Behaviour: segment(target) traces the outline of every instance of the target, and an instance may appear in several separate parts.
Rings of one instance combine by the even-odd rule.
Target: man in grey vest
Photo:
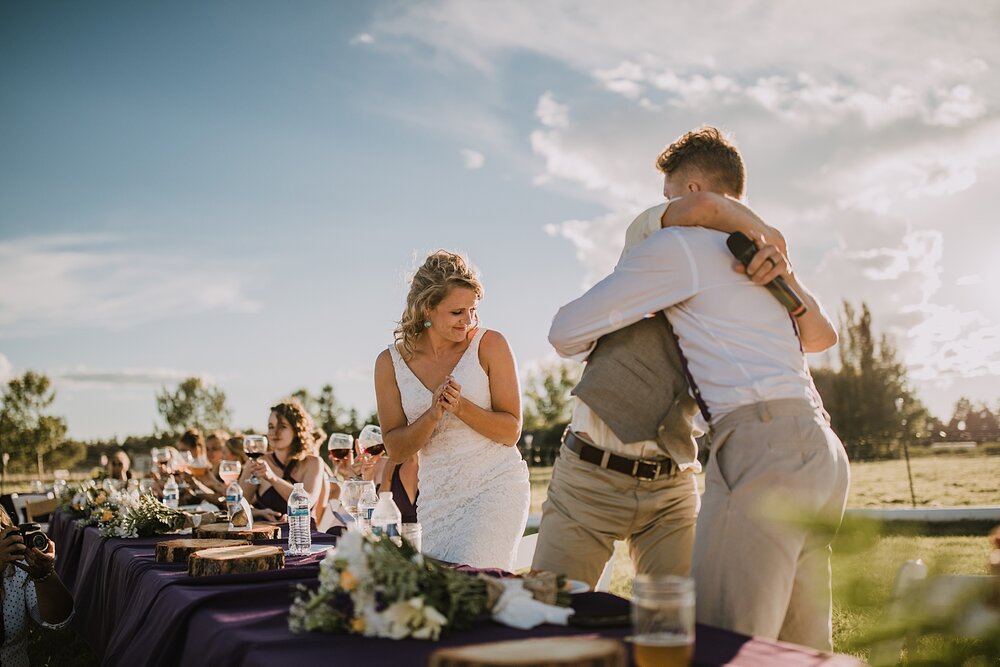
[[[829,651],[832,646],[830,546],[846,504],[850,474],[844,447],[831,429],[804,354],[822,351],[837,343],[836,329],[816,300],[788,268],[785,251],[764,247],[746,267],[755,280],[734,273],[733,257],[728,248],[728,228],[703,224],[674,226],[671,220],[706,191],[739,194],[743,185],[742,161],[735,147],[713,127],[688,132],[667,148],[658,160],[668,202],[646,213],[670,228],[646,227],[638,236],[649,236],[622,257],[614,271],[556,314],[548,337],[558,352],[566,358],[587,358],[604,336],[663,311],[674,330],[691,391],[711,429],[711,449],[693,551],[674,555],[675,559],[691,558],[696,590],[698,621],[743,633],[798,643]],[[779,274],[802,302],[791,310],[755,281],[761,269],[766,283]],[[637,487],[620,491],[619,518],[645,517],[641,502],[629,516],[631,499],[644,499],[644,491]],[[665,522],[673,529],[663,541],[682,547],[678,520],[665,513],[646,528],[651,532]],[[635,552],[649,540],[642,532],[627,536]],[[580,445],[582,434],[569,433],[566,444]],[[561,488],[551,506],[566,505]],[[574,414],[573,428],[593,428],[595,420],[578,425]],[[603,524],[587,516],[588,525],[608,526],[609,513]],[[669,471],[684,464],[677,460],[665,465]],[[640,554],[636,569],[645,568]],[[601,447],[596,438],[588,446]]]
[[[615,540],[627,542],[637,574],[690,575],[696,520],[700,503],[695,475],[699,470],[694,422],[699,408],[689,391],[674,334],[662,312],[601,337],[594,348],[576,358],[587,361],[582,378],[572,393],[576,398],[572,420],[556,462],[543,513],[532,568],[559,572],[594,586],[610,558]],[[727,231],[743,230],[762,241],[781,238],[747,208],[732,199],[743,195],[745,177],[741,158],[736,151],[710,143],[702,160],[709,172],[723,174],[709,181],[711,192],[702,192],[647,210],[629,225],[622,257],[661,226],[702,226]],[[773,246],[763,242],[750,277],[756,282],[770,281],[783,265],[780,251]]]

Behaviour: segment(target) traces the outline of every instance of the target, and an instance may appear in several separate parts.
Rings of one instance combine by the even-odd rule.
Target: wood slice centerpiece
[[[239,539],[253,542],[264,540],[281,539],[281,526],[270,524],[256,524],[251,528],[247,529],[229,530],[229,523],[213,523],[200,526],[194,529],[194,536],[201,538],[226,539]]]
[[[211,548],[238,546],[250,544],[247,540],[235,539],[176,539],[159,542],[156,546],[156,562],[187,563],[189,556],[196,551]]]
[[[507,641],[440,649],[431,654],[428,667],[580,667],[625,667],[627,663],[627,653],[623,644],[613,639],[595,639],[576,637],[553,637],[549,638]]]
[[[249,573],[281,569],[284,565],[284,551],[280,546],[244,545],[204,549],[191,554],[188,563],[188,575],[193,576],[202,576]]]

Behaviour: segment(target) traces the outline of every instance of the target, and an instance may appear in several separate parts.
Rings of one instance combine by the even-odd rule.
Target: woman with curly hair
[[[268,509],[284,515],[294,483],[301,482],[310,498],[311,511],[315,519],[325,507],[323,464],[316,452],[318,448],[312,437],[315,429],[312,417],[297,400],[290,398],[272,407],[268,422],[268,439],[271,449],[265,456],[251,461],[244,466],[241,480],[245,496],[257,509]],[[259,485],[250,484],[248,480],[255,473],[260,481]]]
[[[530,493],[527,468],[515,446],[521,431],[520,389],[514,357],[504,337],[496,331],[480,329],[476,308],[484,293],[478,277],[462,256],[442,250],[432,253],[414,275],[393,344],[380,354],[374,367],[379,419],[387,452],[396,464],[418,455],[420,498],[416,516],[422,527],[422,546],[427,555],[450,562],[510,569],[527,519]]]

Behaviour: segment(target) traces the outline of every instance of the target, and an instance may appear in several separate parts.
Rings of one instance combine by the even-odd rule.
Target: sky
[[[50,375],[58,393],[52,411],[65,417],[72,437],[88,439],[150,433],[157,423],[154,394],[194,374],[226,391],[238,427],[264,428],[269,405],[296,389],[333,384],[340,402],[365,414],[375,407],[371,369],[402,311],[408,277],[428,253],[441,247],[467,254],[485,281],[482,324],[505,334],[523,376],[556,358],[545,337],[555,310],[612,270],[628,221],[662,199],[662,178],[653,166],[658,153],[683,132],[707,123],[729,132],[747,161],[749,206],[787,237],[794,269],[835,318],[844,300],[869,303],[877,330],[893,336],[915,391],[936,416],[947,418],[960,395],[996,405],[1000,395],[1000,273],[995,198],[1000,180],[1000,4],[979,2],[629,2],[445,0],[420,2],[0,2],[0,381],[32,369]]]

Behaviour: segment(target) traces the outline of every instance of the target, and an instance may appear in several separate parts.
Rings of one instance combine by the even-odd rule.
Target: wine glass
[[[334,476],[339,476],[339,467],[351,454],[353,443],[353,439],[351,435],[343,433],[332,433],[328,441],[328,452]]]
[[[360,446],[365,454],[369,456],[375,456],[385,452],[385,448],[382,436],[381,427],[369,424],[363,428],[358,438]]]
[[[220,462],[219,471],[219,475],[227,487],[235,481],[239,479],[242,469],[241,461],[235,460],[224,460]]]
[[[145,477],[140,480],[139,485],[139,490],[142,495],[150,494],[154,487],[154,483],[152,479],[147,477]]]
[[[150,450],[152,462],[164,472],[169,472],[170,452],[166,448],[154,447]]]
[[[355,520],[355,525],[359,527],[359,503],[366,488],[372,482],[366,482],[362,480],[347,480],[342,483],[341,501],[345,509]]]
[[[261,457],[267,452],[268,446],[268,441],[266,436],[260,435],[250,435],[244,437],[243,443],[245,452],[249,458],[255,461]],[[260,481],[256,474],[253,474],[248,481],[250,484],[259,485]]]

